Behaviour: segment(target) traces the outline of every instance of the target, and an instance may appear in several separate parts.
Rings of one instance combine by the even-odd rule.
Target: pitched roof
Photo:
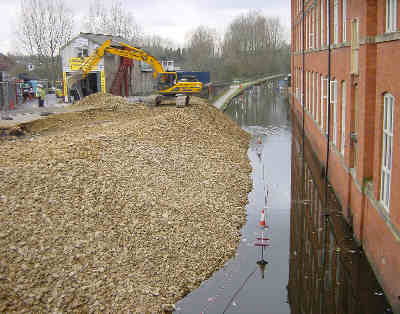
[[[81,31],[80,36],[97,43],[101,45],[102,44],[107,40],[111,39],[111,45],[114,46],[120,46],[119,42],[123,42],[128,44],[132,44],[130,41],[122,37],[118,36],[109,35],[103,34],[83,33]]]
[[[133,43],[126,39],[122,37],[118,36],[104,34],[100,34],[86,33],[80,32],[79,35],[78,35],[73,38],[67,43],[60,48],[60,50],[62,50],[67,46],[74,40],[77,38],[82,37],[87,39],[100,45],[104,43],[107,40],[111,39],[111,45],[117,47],[121,47],[120,42],[123,42],[130,45],[134,45]]]

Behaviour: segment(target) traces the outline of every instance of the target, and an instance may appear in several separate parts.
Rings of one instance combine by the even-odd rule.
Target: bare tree
[[[65,5],[65,1],[59,0],[21,0],[21,5],[16,32],[19,40],[25,53],[27,53],[34,57],[38,61],[38,65],[42,67],[50,80],[54,80],[60,75],[59,48],[70,40],[72,36],[73,24],[73,16],[72,11]]]
[[[139,27],[132,13],[126,8],[125,8],[120,0],[113,0],[110,7],[106,7],[101,0],[94,0],[90,6],[88,19],[84,23],[84,27],[88,32],[95,33],[100,33],[119,36],[136,43],[140,40],[141,32]]]
[[[223,40],[220,40],[218,35],[215,30],[201,25],[188,35],[186,40],[185,69],[204,71],[210,71],[213,80],[251,77],[278,72],[282,70],[287,71],[287,66],[290,59],[288,53],[288,46],[284,40],[284,30],[280,22],[279,18],[263,16],[260,11],[249,11],[248,13],[240,15],[233,19],[224,35]]]
[[[168,51],[173,49],[177,46],[176,45],[171,39],[165,38],[158,35],[145,35],[140,42],[140,45],[150,53],[154,56],[159,58],[162,57],[167,57],[168,55]]]
[[[276,63],[280,60],[279,55],[284,45],[284,30],[278,18],[272,17],[265,17],[258,11],[250,11],[246,14],[243,14],[235,18],[229,26],[224,38],[223,47],[223,55],[225,66],[230,69],[233,76],[253,76],[259,74],[263,74],[279,70]]]

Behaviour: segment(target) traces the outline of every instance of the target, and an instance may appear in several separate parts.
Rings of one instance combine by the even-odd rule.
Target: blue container
[[[209,83],[210,81],[210,72],[191,71],[177,71],[178,79],[179,80],[184,76],[194,76],[198,79],[197,80],[203,83],[203,85]]]

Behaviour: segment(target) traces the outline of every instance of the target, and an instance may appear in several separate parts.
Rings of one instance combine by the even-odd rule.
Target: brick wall
[[[400,32],[385,34],[386,0],[347,0],[346,24],[347,34],[347,42],[342,42],[343,23],[342,18],[342,8],[343,0],[339,0],[338,38],[340,43],[331,46],[331,80],[338,80],[337,113],[337,145],[330,145],[329,164],[329,179],[335,190],[336,195],[343,209],[343,214],[349,223],[353,224],[355,237],[363,247],[396,312],[400,312],[400,196],[396,190],[400,183],[400,65]],[[389,212],[380,204],[383,122],[383,95],[390,92],[395,98],[390,207]],[[300,101],[296,96],[296,88],[302,89],[300,77],[303,69],[303,58],[298,34],[303,14],[292,7],[292,40],[292,83],[293,87],[292,106],[295,114],[302,118],[302,107]],[[326,121],[321,129],[321,100],[313,90],[314,95],[317,99],[316,110],[318,119],[315,119],[309,109],[305,111],[305,132],[320,162],[326,163],[327,140],[325,135]],[[324,47],[317,49],[310,49],[306,46],[304,61],[304,72],[313,72],[326,77],[328,73],[328,50]],[[360,44],[359,51],[359,71],[357,75],[350,74],[352,47],[351,49],[352,23],[353,19],[358,19]],[[342,97],[341,84],[344,80],[346,84],[345,155],[340,154],[342,119]],[[304,74],[304,108],[310,108],[308,103],[310,88]],[[331,41],[333,41],[333,1],[331,1]],[[333,138],[333,108],[331,108],[330,142]],[[310,13],[313,2],[307,1],[306,15]],[[400,4],[397,4],[397,24],[400,25]],[[357,142],[351,141],[349,132],[355,132]],[[321,0],[317,0],[315,10],[320,10]],[[325,21],[323,38],[326,38],[326,15]],[[292,5],[296,4],[297,0],[292,0]]]

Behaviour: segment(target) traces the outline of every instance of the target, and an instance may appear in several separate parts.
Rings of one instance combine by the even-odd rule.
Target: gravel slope
[[[0,171],[0,312],[114,312],[161,313],[196,287],[224,264],[234,253],[239,241],[240,229],[245,220],[245,206],[251,186],[249,162],[247,156],[249,136],[224,114],[197,98],[192,98],[190,106],[182,109],[171,106],[149,107],[139,104],[130,104],[122,98],[97,93],[77,104],[83,111],[55,115],[19,126],[21,138],[8,137],[0,141],[1,156]]]

